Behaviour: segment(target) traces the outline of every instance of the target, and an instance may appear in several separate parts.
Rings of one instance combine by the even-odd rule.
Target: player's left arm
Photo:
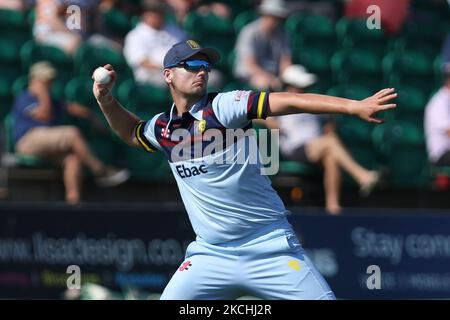
[[[267,114],[267,116],[279,116],[300,113],[335,113],[353,115],[357,116],[369,122],[381,123],[384,121],[375,117],[377,112],[390,109],[395,108],[396,104],[390,102],[397,96],[394,88],[390,88],[381,90],[375,94],[363,100],[354,100],[317,94],[299,94],[283,92],[281,93],[270,93]]]

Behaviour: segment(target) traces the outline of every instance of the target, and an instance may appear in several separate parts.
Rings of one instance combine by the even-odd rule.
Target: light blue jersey
[[[149,121],[140,125],[137,134],[138,139],[147,150],[157,149],[166,153],[171,168],[178,185],[180,192],[194,230],[198,237],[211,244],[218,244],[245,237],[272,223],[283,219],[288,213],[278,195],[272,187],[270,179],[261,173],[262,166],[258,156],[250,156],[250,152],[257,152],[251,146],[256,146],[255,136],[244,136],[241,140],[225,145],[221,144],[218,152],[208,152],[209,141],[200,141],[200,154],[189,154],[185,158],[177,156],[181,141],[176,141],[180,131],[186,133],[188,140],[205,139],[210,129],[221,132],[222,139],[226,141],[226,129],[251,129],[251,119],[265,119],[267,115],[268,101],[269,94],[264,92],[234,91],[230,92],[206,95],[179,118],[174,105],[169,112],[158,114]]]
[[[251,119],[265,119],[268,111],[268,92],[234,91],[232,92],[206,95],[187,112],[179,117],[173,105],[169,112],[158,114],[150,121],[137,125],[136,137],[147,151],[153,152],[157,149],[165,153],[177,183],[197,239],[188,246],[185,260],[177,270],[162,294],[161,299],[232,299],[248,294],[267,299],[334,299],[333,292],[305,254],[286,217],[288,213],[279,197],[272,187],[270,181],[261,171],[262,165],[257,154],[255,136],[245,134],[234,139],[227,139],[228,129],[242,129],[244,133],[251,128]]]

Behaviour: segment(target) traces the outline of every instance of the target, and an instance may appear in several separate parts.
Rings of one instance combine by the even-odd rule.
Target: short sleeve
[[[251,119],[264,119],[267,117],[268,109],[268,101],[269,94],[268,92],[238,91],[230,91],[232,92],[221,93],[216,96],[212,103],[213,110],[218,120],[224,127],[236,129],[245,127]]]
[[[138,141],[145,150],[149,152],[154,152],[157,150],[161,150],[161,147],[158,142],[156,138],[155,131],[155,125],[157,118],[162,114],[158,114],[148,121],[143,121],[139,123],[136,127],[135,132],[136,137]]]

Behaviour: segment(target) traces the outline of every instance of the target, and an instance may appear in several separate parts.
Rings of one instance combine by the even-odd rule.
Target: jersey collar
[[[190,108],[188,112],[197,120],[202,120],[203,107],[204,107],[207,100],[208,95],[206,92],[205,95],[199,100]],[[170,117],[169,122],[173,120],[177,120],[181,119],[184,115],[180,116],[178,116],[176,110],[175,103],[173,103],[170,110]]]
[[[175,103],[172,104],[170,111],[170,115],[169,120],[166,125],[164,129],[163,134],[168,136],[169,132],[169,129],[172,121],[178,121],[182,120],[185,115],[189,112],[190,115],[197,120],[202,120],[203,116],[203,107],[204,107],[206,102],[207,102],[208,95],[206,92],[205,95],[191,107],[189,111],[184,113],[182,116],[178,116],[176,110]]]

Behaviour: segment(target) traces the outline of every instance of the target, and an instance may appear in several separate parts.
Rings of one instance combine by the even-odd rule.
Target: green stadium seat
[[[373,144],[384,158],[383,162],[388,170],[388,179],[394,186],[401,187],[425,187],[429,182],[430,176],[430,172],[422,126],[417,125],[407,122],[397,121],[394,123],[387,123],[376,127],[372,132]]]
[[[113,34],[117,37],[125,37],[127,33],[131,30],[131,19],[122,11],[118,9],[113,8],[113,9],[107,11],[102,14],[103,21],[107,29]]]
[[[235,34],[239,34],[243,27],[257,19],[260,16],[253,10],[249,11],[247,11],[241,12],[235,17],[233,22],[233,26],[235,33]]]
[[[28,68],[34,63],[42,60],[46,60],[52,63],[58,68],[65,68],[65,72],[68,73],[72,72],[73,68],[73,63],[71,57],[62,50],[57,47],[37,44],[33,41],[28,41],[21,47],[20,54],[21,59],[24,67]]]
[[[376,54],[381,57],[385,54],[387,47],[387,37],[382,29],[369,29],[367,26],[367,19],[351,19],[344,17],[336,23],[336,32],[338,41],[342,48],[353,48],[364,49]]]
[[[7,39],[16,43],[20,45],[24,43],[28,40],[32,38],[30,25],[28,24],[26,16],[24,13],[18,11],[5,9],[0,9],[0,39]]]
[[[446,32],[445,22],[436,20],[431,23],[422,23],[410,21],[405,24],[400,34],[397,38],[392,40],[390,45],[393,51],[405,52],[406,51],[413,51],[418,52],[432,58],[436,57],[439,53],[442,47]]]
[[[6,38],[0,38],[0,61],[1,65],[11,63],[20,64],[20,48],[21,46],[16,41]]]
[[[316,166],[309,164],[296,161],[282,160],[280,160],[279,174],[303,176],[313,176],[318,175],[321,173],[318,166]]]
[[[314,48],[328,54],[333,53],[336,47],[336,37],[334,29],[334,23],[328,18],[324,16],[306,13],[300,13],[290,16],[287,20],[285,26],[293,40],[293,51],[298,53],[308,48]]]
[[[384,74],[386,82],[393,86],[404,85],[410,85],[410,86],[422,88],[423,91],[430,93],[434,86],[433,63],[433,59],[419,52],[409,51],[407,52],[391,52],[384,57],[382,64]]]
[[[170,168],[167,164],[167,161],[164,154],[160,151],[156,151],[152,153],[147,152],[141,148],[132,148],[128,147],[125,151],[125,154],[127,162],[127,167],[130,171],[133,180],[158,181],[170,177],[171,173]]]
[[[158,113],[168,110],[170,106],[170,98],[168,88],[161,88],[150,85],[142,85],[136,84],[131,78],[120,85],[117,92],[118,99],[130,110],[134,112],[143,119],[147,119]]]
[[[126,149],[131,148],[123,142],[117,135],[110,130],[108,130],[108,133],[101,133],[95,129],[91,125],[86,127],[81,127],[84,135],[89,145],[91,151],[103,162],[110,165],[120,166],[125,162],[127,162],[127,158],[125,155]],[[102,115],[102,120],[104,120],[105,125],[108,129],[109,127]]]
[[[64,91],[66,100],[70,102],[76,102],[86,106],[100,113],[101,112],[98,107],[97,103],[92,91],[93,84],[93,80],[89,77],[85,76],[78,76],[69,81],[66,86]]]
[[[225,4],[231,9],[231,13],[233,17],[236,17],[239,13],[251,11],[254,7],[254,0],[242,0],[238,1],[232,0],[221,0],[220,2],[224,3]],[[214,0],[203,0],[202,3],[212,3],[217,2]]]
[[[360,83],[372,89],[379,89],[382,85],[382,74],[381,59],[375,54],[369,51],[362,49],[354,49],[350,50],[340,50],[334,54],[331,60],[331,69],[336,80],[340,83]]]
[[[56,69],[58,73],[57,78],[64,85],[73,78],[73,59],[62,50],[56,47],[52,46],[42,45],[38,44],[33,41],[28,41],[21,47],[20,54],[22,65],[24,68],[24,72],[27,72],[31,65],[37,62],[42,61],[49,61]],[[60,87],[60,92],[62,89]]]
[[[95,46],[87,44],[83,45],[76,51],[74,59],[75,67],[79,75],[86,75],[90,77],[95,69],[106,64],[111,64],[120,76],[119,80],[131,78],[133,77],[131,69],[128,66],[122,53],[116,50],[106,46]]]
[[[422,91],[421,89],[405,85],[401,85],[396,88],[398,95],[396,99],[397,108],[393,112],[395,115],[396,120],[410,121],[417,124],[423,122],[423,114],[429,97],[427,93]]]
[[[13,97],[15,97],[28,87],[28,75],[23,75],[19,77],[12,83],[11,93]]]
[[[331,69],[330,65],[331,55],[326,52],[316,48],[304,48],[293,53],[293,62],[296,64],[300,64],[306,68],[311,72],[320,75],[328,75]]]
[[[21,69],[17,70],[15,65],[10,63],[10,64],[1,64],[0,83],[0,120],[2,120],[11,109],[13,101],[14,96],[12,94],[11,89],[14,81],[16,77],[20,76],[20,70]]]
[[[360,100],[368,97],[374,93],[373,91],[372,91],[368,88],[361,85],[351,84],[343,84],[332,87],[328,90],[327,94],[333,96],[344,97],[344,98]]]

